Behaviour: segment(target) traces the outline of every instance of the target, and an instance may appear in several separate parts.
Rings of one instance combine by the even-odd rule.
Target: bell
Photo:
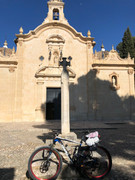
[[[59,15],[58,12],[54,12],[54,20],[58,20]]]

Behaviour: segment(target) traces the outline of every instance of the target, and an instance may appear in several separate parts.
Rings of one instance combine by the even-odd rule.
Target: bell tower
[[[48,4],[48,13],[47,17],[44,22],[46,23],[51,22],[56,22],[54,21],[64,23],[68,24],[67,20],[65,19],[64,12],[64,4],[63,0],[49,0],[47,4]]]

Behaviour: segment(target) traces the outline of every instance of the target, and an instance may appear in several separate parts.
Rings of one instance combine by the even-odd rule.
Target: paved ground
[[[52,134],[50,129],[56,129],[60,130],[60,122],[53,122],[51,121],[45,125],[41,123],[0,123],[0,180],[26,180],[27,165],[29,156],[36,147],[44,145],[44,140],[50,138]],[[101,136],[101,144],[107,148],[110,152],[112,156],[113,163],[113,167],[111,173],[104,180],[134,180],[135,174],[135,122],[121,123],[111,123],[87,122],[81,123],[75,122],[71,124],[72,130],[77,133],[78,139],[87,128],[92,131],[96,129],[100,132]],[[64,175],[64,171],[69,172],[65,168],[61,174],[61,179],[69,179],[69,177],[66,178]],[[70,177],[71,180],[75,179],[75,177]],[[77,180],[81,180],[81,177],[78,177]]]

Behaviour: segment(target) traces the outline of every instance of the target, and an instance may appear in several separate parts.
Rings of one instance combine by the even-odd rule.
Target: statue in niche
[[[112,84],[115,88],[117,85],[117,81],[116,76],[112,76]]]
[[[118,76],[119,78],[119,75],[115,73],[113,73],[108,76],[110,76],[110,80],[111,84],[110,85],[111,89],[115,91],[119,89],[120,89],[119,81]]]
[[[54,51],[53,55],[53,59],[54,65],[58,66],[56,65],[58,65],[59,57],[59,53],[56,51]]]

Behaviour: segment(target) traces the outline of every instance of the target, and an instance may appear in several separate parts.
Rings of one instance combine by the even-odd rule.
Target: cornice
[[[5,65],[17,65],[19,63],[16,61],[0,61],[0,65],[4,64]]]
[[[58,6],[62,5],[60,6],[64,6],[65,3],[63,2],[58,2],[48,1],[47,5],[48,4],[49,5]]]
[[[53,28],[58,28],[63,29],[68,32],[74,37],[72,38],[75,38],[84,43],[91,42],[92,42],[93,46],[95,45],[94,38],[90,37],[86,37],[82,35],[82,33],[77,32],[73,27],[67,24],[65,24],[60,22],[52,21],[54,22],[44,23],[43,23],[40,25],[34,30],[30,31],[26,34],[16,34],[17,40],[18,41],[20,37],[22,39],[20,40],[27,41],[31,39],[36,38],[46,29]]]
[[[124,64],[106,64],[98,63],[94,63],[93,62],[92,67],[135,67],[135,64],[126,64],[128,63]]]
[[[2,54],[0,54],[0,64],[9,65],[17,65],[18,63],[18,59],[16,55],[17,54],[13,54],[9,56],[5,56]]]
[[[40,70],[39,68],[35,75],[36,78],[43,77],[57,77],[61,78],[62,67],[57,66],[59,67],[49,66],[43,66],[45,67],[41,67]],[[74,78],[76,77],[76,74],[75,73],[71,68],[67,67],[67,69],[69,73],[69,77]],[[53,73],[52,74],[52,70],[55,70],[53,72],[57,72],[56,71],[55,69],[59,70],[59,73]],[[48,69],[52,69],[51,70],[48,74],[48,71],[46,74],[46,70]]]
[[[124,59],[121,58],[116,50],[112,49],[109,53],[108,56],[103,59],[99,59],[96,57],[94,57],[93,62],[93,67],[97,66],[99,67],[103,66],[101,67],[105,66],[109,66],[113,67],[111,66],[120,67],[133,67],[135,66],[134,63],[134,59],[131,59],[130,55],[128,55],[128,57]]]

